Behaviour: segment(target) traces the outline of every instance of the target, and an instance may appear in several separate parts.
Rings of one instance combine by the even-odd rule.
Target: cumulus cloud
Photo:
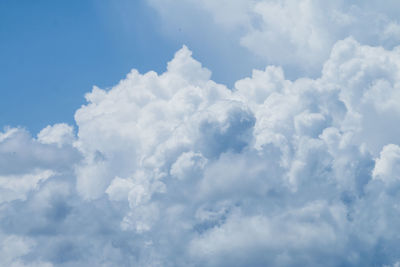
[[[132,71],[116,85],[108,89],[95,88],[85,96],[87,103],[75,112],[76,129],[64,123],[46,127],[35,138],[21,128],[5,128],[0,136],[0,265],[13,266],[332,266],[397,266],[400,260],[399,239],[399,202],[400,131],[397,125],[399,119],[400,49],[362,44],[350,36],[334,43],[313,42],[325,34],[313,28],[312,20],[332,20],[317,14],[322,7],[315,1],[236,1],[231,12],[253,12],[258,7],[260,29],[274,23],[275,17],[262,12],[272,12],[277,16],[283,12],[287,20],[297,20],[288,13],[306,19],[297,26],[317,35],[305,45],[300,42],[302,30],[291,31],[292,23],[280,28],[284,33],[272,33],[283,40],[293,38],[295,55],[304,57],[320,43],[329,51],[319,77],[288,80],[282,67],[270,66],[238,81],[230,88],[211,79],[211,72],[194,59],[190,50],[184,45],[168,64],[165,73]],[[330,3],[343,24],[354,25],[352,13],[367,7],[360,3],[344,13],[345,2]],[[222,18],[219,23],[228,28],[255,23],[247,15]],[[216,9],[226,2],[201,1],[206,8]]]
[[[74,140],[74,136],[73,129],[71,126],[64,123],[60,123],[62,124],[56,124],[52,126],[48,126],[41,130],[38,135],[38,141],[44,144],[56,144],[60,146],[67,144],[72,144]]]
[[[20,199],[25,200],[28,192],[37,188],[39,183],[44,181],[55,174],[49,170],[45,170],[43,171],[37,171],[31,174],[20,175],[16,176],[14,175],[0,176],[0,186],[2,194],[0,198],[0,202],[11,201],[16,199]]]
[[[378,159],[376,159],[376,163],[373,172],[373,178],[382,180],[390,186],[392,187],[394,183],[396,183],[400,178],[399,174],[400,160],[400,148],[398,145],[390,144],[383,147],[383,148]]]

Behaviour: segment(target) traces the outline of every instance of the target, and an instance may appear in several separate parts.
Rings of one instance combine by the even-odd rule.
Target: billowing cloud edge
[[[24,129],[7,129],[0,134],[0,155],[3,160],[0,177],[0,187],[3,192],[1,202],[1,228],[3,264],[25,265],[40,264],[67,266],[103,265],[180,266],[260,265],[295,266],[300,264],[333,266],[342,265],[395,265],[397,261],[397,206],[400,156],[398,121],[400,50],[361,45],[351,37],[335,43],[318,79],[303,78],[292,81],[286,79],[282,67],[269,66],[263,70],[254,70],[252,76],[238,81],[232,89],[211,80],[211,73],[193,58],[187,46],[178,51],[163,74],[152,72],[141,74],[133,70],[113,88],[105,90],[95,87],[86,96],[88,103],[76,111],[75,118],[78,129],[76,136],[70,125],[62,124],[46,127],[34,139]],[[18,247],[11,255],[6,248],[12,244]],[[20,220],[26,216],[37,216],[29,221]]]

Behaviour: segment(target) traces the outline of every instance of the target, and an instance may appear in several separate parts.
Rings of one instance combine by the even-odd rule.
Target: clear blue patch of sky
[[[43,0],[1,0],[0,5],[0,127],[9,126],[22,126],[35,133],[47,125],[62,122],[74,124],[74,111],[86,102],[83,96],[95,85],[104,88],[114,85],[128,73],[133,67],[142,72],[152,70],[163,72],[168,61],[182,44],[167,38],[159,31],[159,20],[157,14],[142,0],[129,1],[125,0],[118,1],[118,5],[109,0],[73,0],[65,1]]]

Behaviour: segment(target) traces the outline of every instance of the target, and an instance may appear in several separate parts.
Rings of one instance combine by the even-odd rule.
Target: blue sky
[[[1,76],[0,125],[22,126],[36,132],[49,124],[60,122],[73,123],[74,111],[84,103],[83,95],[90,90],[92,86],[109,87],[122,78],[132,68],[136,68],[142,72],[153,70],[160,72],[164,71],[166,63],[180,46],[172,41],[165,38],[158,29],[160,22],[155,13],[144,1],[119,1],[118,6],[109,1],[71,1],[65,2],[43,1],[18,1],[6,0],[0,2],[0,70]]]
[[[400,2],[395,0],[335,1],[313,0],[254,0],[28,1],[0,1],[0,127],[0,180],[0,266],[35,267],[138,266],[213,266],[367,266],[400,267],[400,262],[400,105]]]

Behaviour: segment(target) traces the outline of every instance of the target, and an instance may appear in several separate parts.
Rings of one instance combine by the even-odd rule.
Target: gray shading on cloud
[[[400,127],[400,49],[365,45],[350,37],[334,44],[318,78],[286,79],[282,67],[269,66],[262,70],[254,70],[252,76],[237,81],[233,88],[214,82],[209,71],[193,58],[190,50],[185,46],[177,52],[162,75],[152,72],[141,74],[133,70],[115,86],[106,90],[95,87],[86,96],[87,103],[75,112],[77,130],[66,124],[49,125],[34,137],[21,128],[5,128],[0,134],[0,266],[400,266],[400,207]]]

